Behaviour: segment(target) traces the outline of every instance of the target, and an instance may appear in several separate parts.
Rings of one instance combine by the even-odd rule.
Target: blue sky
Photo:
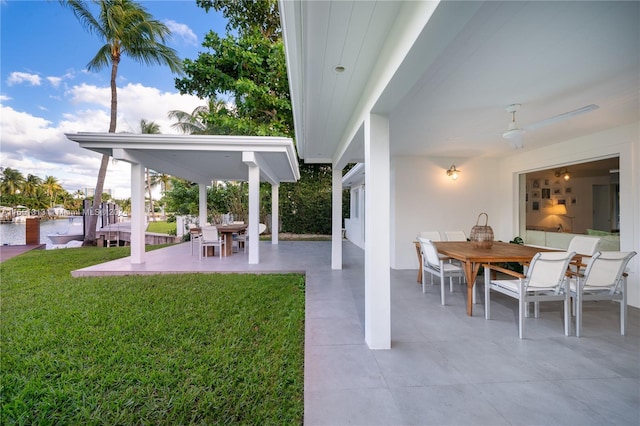
[[[69,9],[64,8],[56,1],[30,1],[0,0],[0,165],[20,170],[24,175],[55,176],[69,192],[95,185],[100,155],[81,149],[63,134],[84,131],[104,132],[108,131],[110,96],[109,86],[110,68],[91,73],[85,68],[100,46],[101,41],[84,29]],[[118,71],[118,131],[139,132],[140,119],[158,122],[162,133],[175,133],[167,116],[169,110],[191,111],[206,102],[192,96],[180,96],[174,86],[174,76],[167,67],[141,65],[124,56]],[[207,12],[196,6],[195,0],[156,0],[140,2],[152,15],[172,29],[173,37],[167,44],[176,50],[180,58],[195,59],[202,48],[202,40],[210,29],[224,35],[226,21],[214,11]],[[110,164],[105,184],[117,199],[130,197],[130,175],[128,163]]]

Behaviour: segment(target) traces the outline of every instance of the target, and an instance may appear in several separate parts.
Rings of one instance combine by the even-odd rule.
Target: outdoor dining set
[[[580,337],[582,329],[583,302],[597,300],[617,301],[620,305],[620,334],[625,335],[627,308],[627,265],[636,252],[599,251],[600,238],[589,236],[574,236],[566,250],[538,247],[494,241],[489,245],[482,246],[473,241],[468,241],[464,232],[444,232],[444,239],[438,231],[419,232],[415,243],[420,263],[418,280],[422,285],[422,291],[427,292],[426,277],[430,275],[432,286],[435,277],[440,279],[441,304],[446,305],[445,279],[449,278],[449,292],[453,292],[453,278],[467,283],[467,314],[472,317],[473,307],[477,300],[476,281],[480,268],[484,268],[484,298],[485,320],[491,319],[491,293],[499,293],[517,300],[519,337],[524,339],[526,319],[529,315],[529,307],[533,303],[535,319],[540,315],[539,302],[558,301],[563,302],[564,324],[564,334],[568,336],[571,332],[571,316],[575,315],[575,336]]]
[[[216,249],[220,258],[224,256],[231,256],[234,252],[238,252],[241,250],[246,251],[248,238],[247,233],[248,225],[241,221],[233,221],[216,225],[207,224],[204,226],[200,227],[195,224],[188,224],[191,244],[191,254],[193,255],[194,251],[194,247],[197,247],[200,261],[204,257],[211,255],[215,255]],[[258,233],[261,234],[266,230],[266,224],[259,223]]]
[[[200,227],[194,224],[188,224],[191,244],[191,253],[193,254],[195,245],[197,248],[200,260],[210,254],[214,255],[216,247],[220,258],[232,255],[234,251],[238,251],[241,248],[246,250],[246,233],[247,225],[243,222],[232,222],[234,223],[215,225],[207,225]]]

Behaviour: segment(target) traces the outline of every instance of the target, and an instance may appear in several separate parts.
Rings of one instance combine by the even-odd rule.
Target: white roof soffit
[[[74,133],[65,135],[69,139],[78,143],[80,147],[125,161],[143,164],[147,168],[202,184],[209,184],[214,180],[223,180],[246,181],[248,177],[248,166],[243,161],[243,153],[253,152],[265,169],[261,173],[261,179],[273,183],[297,181],[300,177],[298,162],[291,138],[246,136],[194,135],[162,135],[115,133]]]
[[[343,189],[347,189],[352,187],[355,185],[363,184],[365,175],[365,167],[364,163],[357,163],[343,176],[342,181],[342,185]]]
[[[366,115],[372,108],[440,1],[279,1],[295,124],[298,153],[306,162],[345,163],[361,160],[361,149],[349,148]],[[353,158],[342,158],[354,154],[358,155]]]
[[[360,127],[369,111],[389,116],[392,156],[420,155],[448,157],[507,156],[516,153],[503,137],[511,118],[505,108],[511,104],[521,104],[517,117],[518,123],[527,129],[524,150],[534,149],[639,122],[640,111],[640,1],[619,1],[553,2],[527,1],[449,1],[435,2],[401,1],[280,1],[298,151],[306,162],[332,162],[338,166],[362,160]],[[534,129],[535,124],[591,104],[598,105],[599,109]],[[345,67],[343,72],[335,72],[337,66]]]

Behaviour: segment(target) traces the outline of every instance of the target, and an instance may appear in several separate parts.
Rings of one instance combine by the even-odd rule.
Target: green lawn
[[[85,248],[29,252],[0,264],[0,288],[2,319],[0,326],[1,380],[0,384],[1,424],[302,424],[303,414],[304,278],[295,274],[267,275],[226,275],[204,274],[86,278],[70,278],[71,270],[128,255],[129,247],[115,248]]]
[[[171,223],[164,221],[152,221],[148,223],[146,231],[149,232],[168,234],[172,235],[176,235],[176,222],[171,222]]]

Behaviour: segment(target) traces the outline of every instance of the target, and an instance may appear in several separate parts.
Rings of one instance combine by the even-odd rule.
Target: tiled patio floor
[[[492,303],[492,320],[485,322],[482,300],[475,306],[473,318],[465,315],[466,294],[458,284],[453,294],[447,294],[447,306],[440,306],[439,286],[432,286],[425,295],[416,281],[416,271],[391,271],[392,301],[392,350],[370,351],[364,341],[364,252],[347,241],[343,245],[343,270],[330,270],[330,242],[282,242],[278,245],[260,243],[260,265],[247,265],[247,254],[240,253],[221,260],[217,257],[200,260],[187,243],[148,253],[146,264],[131,269],[127,258],[78,271],[81,275],[145,273],[305,271],[306,277],[305,424],[312,425],[485,425],[516,424],[541,425],[640,424],[640,310],[630,307],[627,337],[619,334],[618,305],[610,302],[595,302],[585,305],[584,337],[564,337],[560,302],[543,304],[540,319],[527,319],[527,340],[518,339],[516,302],[496,295]]]

